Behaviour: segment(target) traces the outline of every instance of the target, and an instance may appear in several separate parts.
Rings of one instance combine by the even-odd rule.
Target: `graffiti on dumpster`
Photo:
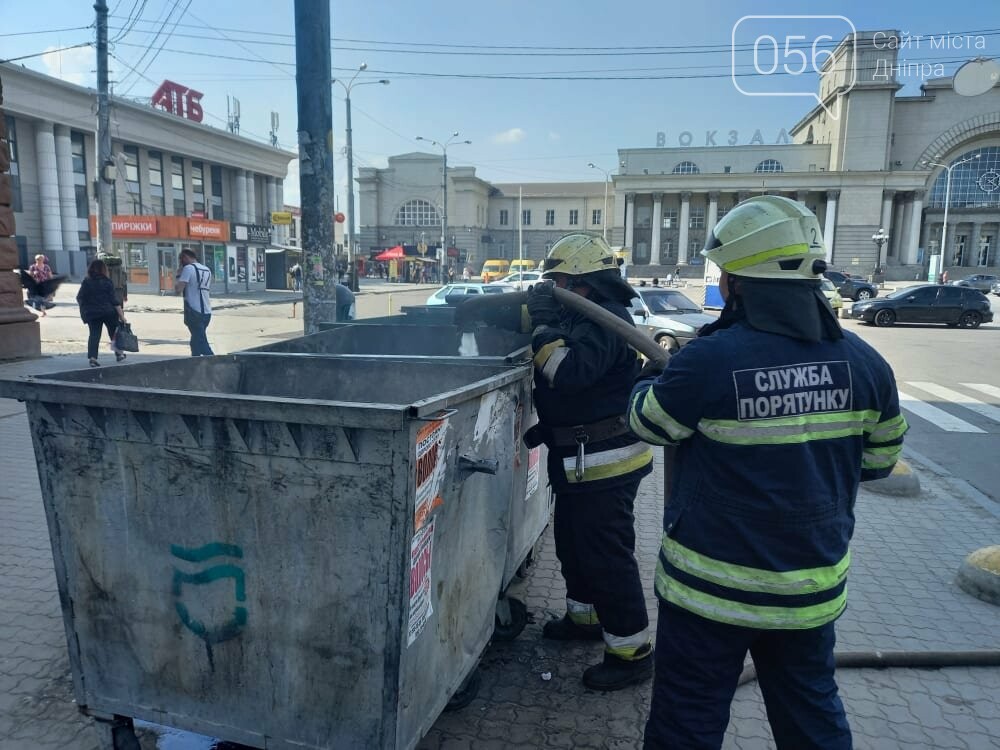
[[[211,646],[238,637],[247,623],[247,609],[243,604],[246,600],[244,571],[232,562],[219,562],[193,573],[174,568],[172,591],[175,599],[175,609],[183,625],[204,641],[209,650],[209,657],[211,661]],[[228,601],[224,606],[228,616],[216,623],[207,623],[195,618],[183,600],[185,586],[202,586],[224,579],[233,579],[235,603],[229,612]],[[213,542],[197,548],[187,548],[171,544],[171,553],[175,558],[192,564],[203,564],[215,558],[225,557],[243,559],[243,551],[239,546],[217,542]]]

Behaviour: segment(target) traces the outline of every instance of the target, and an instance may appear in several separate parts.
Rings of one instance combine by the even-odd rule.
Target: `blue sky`
[[[716,142],[723,146],[731,129],[739,130],[739,143],[748,143],[756,129],[771,143],[782,128],[789,128],[815,103],[800,97],[744,96],[730,79],[732,27],[743,15],[824,14],[846,16],[858,30],[895,28],[926,36],[1000,28],[1000,9],[992,2],[957,0],[950,2],[720,2],[687,3],[641,0],[624,3],[552,0],[531,4],[379,0],[362,3],[332,0],[334,75],[347,75],[365,61],[369,71],[357,80],[389,78],[391,85],[358,87],[352,94],[355,166],[384,166],[388,155],[424,149],[413,137],[444,139],[457,130],[473,144],[449,149],[450,164],[474,164],[480,176],[499,183],[603,179],[587,162],[615,171],[618,147],[655,147],[657,131],[665,131],[670,146],[684,130],[693,133],[693,145],[703,145],[707,130],[717,130]],[[271,110],[280,112],[279,143],[294,148],[296,123],[292,0],[110,0],[112,39],[141,7],[139,19],[113,47],[112,71],[117,93],[146,98],[165,77],[204,92],[205,123],[224,127],[227,94],[241,99],[243,134],[267,138]],[[91,3],[83,0],[0,0],[5,23],[0,33],[0,59],[25,55],[92,39],[93,29],[60,30],[87,26],[93,22]],[[767,35],[783,47],[789,34],[802,35],[806,45],[824,33],[839,39],[848,27],[836,18],[795,21],[767,19],[746,21],[737,30],[739,82],[749,91],[815,91],[816,75],[761,76],[753,70],[750,45],[765,37],[758,67],[769,68]],[[23,61],[30,67],[88,85],[94,84],[94,50],[85,47]],[[926,42],[899,55],[912,62],[940,60],[949,75],[961,60],[975,55],[965,50],[932,49]],[[641,80],[522,80],[446,77],[455,75],[613,77],[655,76]],[[334,86],[334,129],[337,152],[344,146],[343,90]],[[1000,57],[1000,33],[994,31],[978,55]],[[343,208],[346,163],[341,156],[334,167]],[[919,93],[919,75],[905,78],[906,93]],[[297,191],[289,184],[285,196],[294,199]]]

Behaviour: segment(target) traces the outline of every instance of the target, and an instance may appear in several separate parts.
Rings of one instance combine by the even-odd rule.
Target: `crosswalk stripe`
[[[988,395],[990,395],[996,398],[1000,398],[1000,388],[989,384],[969,383],[961,383],[962,386],[979,391]]]
[[[950,432],[971,433],[985,434],[986,431],[954,416],[947,412],[936,407],[932,406],[917,398],[900,390],[899,397],[901,407],[926,420],[943,430]]]
[[[975,398],[931,382],[923,382],[907,381],[908,385],[913,386],[952,403],[962,406],[991,420],[1000,423],[1000,408],[983,402]]]

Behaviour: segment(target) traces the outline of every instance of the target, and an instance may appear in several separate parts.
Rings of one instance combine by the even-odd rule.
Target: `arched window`
[[[1000,207],[1000,147],[992,146],[970,150],[961,154],[950,161],[951,171],[950,208],[993,208]],[[932,208],[944,208],[947,185],[947,170],[941,168],[931,190],[929,205]]]
[[[440,224],[440,216],[435,207],[427,201],[420,199],[413,199],[402,205],[397,213],[396,224],[403,226],[436,226]]]
[[[673,174],[696,174],[700,173],[700,169],[694,162],[688,161],[682,161],[675,166],[672,171]]]
[[[777,159],[765,159],[756,166],[754,172],[757,173],[772,173],[783,172],[783,166]]]

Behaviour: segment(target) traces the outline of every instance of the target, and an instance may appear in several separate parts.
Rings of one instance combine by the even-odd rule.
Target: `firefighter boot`
[[[605,692],[614,691],[649,680],[653,673],[653,650],[651,644],[647,643],[637,649],[629,649],[630,653],[626,654],[624,649],[605,649],[603,662],[585,670],[582,680],[586,688]],[[622,655],[614,652],[621,651]]]
[[[580,640],[585,641],[601,641],[603,637],[603,632],[600,624],[579,624],[567,613],[559,620],[554,619],[546,622],[543,628],[543,638],[562,641]]]

